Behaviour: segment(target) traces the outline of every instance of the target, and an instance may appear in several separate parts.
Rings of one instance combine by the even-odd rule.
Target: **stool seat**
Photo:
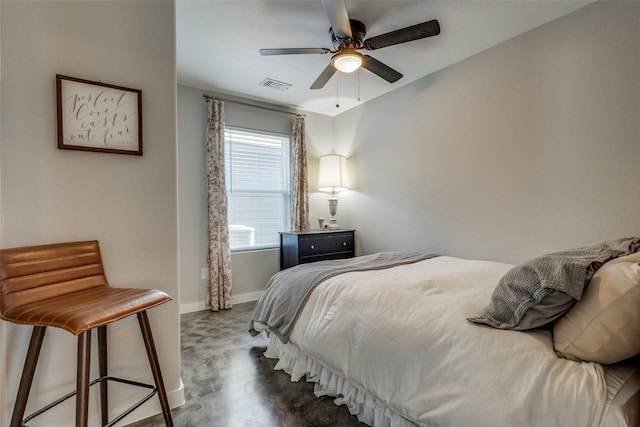
[[[131,288],[117,288],[109,286],[98,286],[93,288],[86,289],[14,307],[0,314],[3,319],[15,323],[36,326],[47,326],[61,328],[75,335],[119,320],[142,311],[147,310],[171,300],[170,296],[160,290]]]

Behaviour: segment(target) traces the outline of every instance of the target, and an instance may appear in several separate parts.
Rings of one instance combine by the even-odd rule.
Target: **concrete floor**
[[[175,426],[222,427],[316,427],[365,426],[349,413],[345,406],[336,406],[331,398],[326,397],[318,398],[313,395],[313,385],[302,380],[296,383],[291,382],[289,375],[281,371],[273,371],[276,361],[266,358],[261,354],[266,350],[267,338],[262,334],[253,338],[247,331],[250,317],[255,303],[236,304],[232,309],[218,312],[204,311],[181,315],[182,377],[185,387],[186,404],[172,411]],[[132,427],[148,427],[165,426],[161,416],[156,416],[128,425]]]

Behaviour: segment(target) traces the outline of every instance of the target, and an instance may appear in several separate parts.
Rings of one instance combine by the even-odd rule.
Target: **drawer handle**
[[[315,249],[315,246],[313,245],[310,246],[311,249]]]
[[[347,244],[348,243],[344,242],[343,241],[342,246],[347,246]]]

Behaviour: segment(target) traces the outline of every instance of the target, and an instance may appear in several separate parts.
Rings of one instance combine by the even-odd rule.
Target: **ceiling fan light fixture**
[[[332,57],[331,64],[339,71],[346,73],[350,73],[355,71],[360,68],[363,62],[363,55],[352,49],[344,49]]]

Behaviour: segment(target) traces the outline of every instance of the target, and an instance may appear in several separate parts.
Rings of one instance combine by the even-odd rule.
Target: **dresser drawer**
[[[335,233],[337,234],[316,235],[302,236],[299,240],[299,254],[301,257],[314,256],[339,252],[346,252],[353,251],[354,247],[354,238],[353,234],[347,233]]]

